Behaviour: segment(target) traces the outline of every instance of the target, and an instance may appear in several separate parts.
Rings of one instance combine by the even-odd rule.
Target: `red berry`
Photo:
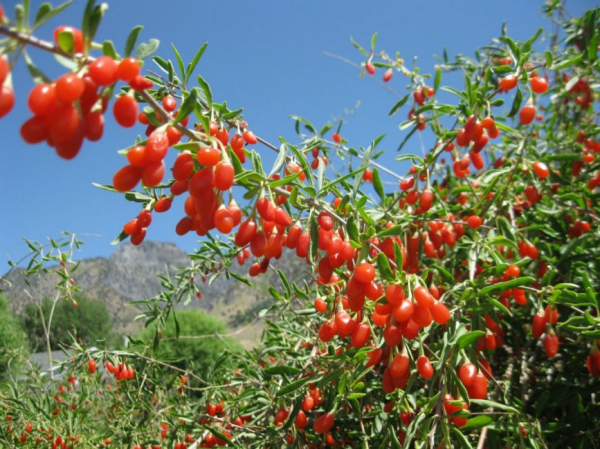
[[[468,218],[467,221],[468,226],[472,229],[476,229],[482,226],[483,220],[478,216],[473,215]]]
[[[369,283],[374,280],[375,276],[375,270],[372,264],[367,262],[363,262],[356,266],[354,273],[354,277],[360,282],[364,284]]]
[[[384,82],[388,82],[393,76],[393,72],[392,68],[388,68],[384,74],[383,79]]]
[[[546,92],[548,89],[548,82],[544,77],[536,76],[535,76],[530,79],[530,84],[532,88],[533,91],[538,94],[542,94]]]
[[[177,107],[177,103],[175,99],[170,95],[168,95],[163,98],[162,103],[163,107],[167,112],[171,112],[175,110]]]
[[[142,177],[143,169],[129,165],[127,165],[119,170],[113,177],[113,185],[116,190],[120,192],[124,192],[132,190],[140,181]]]
[[[511,74],[506,76],[499,81],[499,87],[504,90],[510,90],[517,86],[518,82],[518,80],[516,76]]]
[[[201,164],[207,167],[211,167],[217,165],[221,158],[221,152],[213,147],[204,147],[199,150],[196,157],[197,161]]]
[[[149,162],[155,162],[162,161],[165,157],[168,151],[169,146],[169,142],[167,134],[163,132],[159,131],[153,131],[147,139],[146,146],[147,158]]]
[[[131,96],[127,95],[123,95],[116,100],[113,107],[113,111],[115,119],[119,125],[128,128],[132,127],[136,124],[139,106],[136,100]]]
[[[36,115],[43,115],[51,113],[56,109],[57,99],[55,87],[49,84],[39,84],[32,89],[28,98],[28,106],[32,113]]]
[[[555,357],[558,351],[559,345],[558,337],[554,333],[550,333],[546,335],[544,341],[544,345],[545,351],[548,357],[551,358]]]
[[[430,361],[427,356],[421,355],[417,360],[417,368],[420,376],[424,378],[424,379],[428,379],[432,377],[434,373],[434,371]]]
[[[15,101],[14,92],[10,87],[6,86],[2,86],[0,89],[0,118],[8,114],[12,109],[14,105]]]
[[[117,74],[117,78],[125,82],[130,82],[139,76],[141,70],[139,61],[136,58],[130,57],[124,59],[119,63],[116,74]]]
[[[118,78],[118,65],[110,56],[101,56],[89,65],[88,70],[89,75],[97,85],[102,86],[114,84]]]
[[[235,170],[232,164],[226,161],[221,161],[215,168],[214,180],[216,188],[222,191],[228,190],[232,187],[234,180],[235,174]]]
[[[38,116],[34,116],[25,122],[22,126],[20,130],[21,135],[23,139],[26,143],[32,144],[36,144],[42,142],[46,140],[49,132],[47,122],[44,117]]]
[[[248,144],[252,145],[257,143],[259,141],[258,140],[252,131],[248,130],[246,130],[243,134],[243,140]]]
[[[465,387],[470,387],[473,383],[477,374],[477,368],[473,363],[467,362],[460,367],[458,372],[458,376],[461,381]]]
[[[328,432],[333,426],[334,422],[334,416],[329,413],[325,413],[315,420],[314,425],[314,429],[316,433],[321,434]]]
[[[521,271],[518,265],[512,264],[510,265],[509,265],[505,272],[505,274],[509,277],[517,277],[520,275]]]
[[[549,169],[546,164],[542,162],[536,161],[533,165],[533,170],[537,177],[541,179],[544,179],[548,177],[550,173]]]
[[[57,80],[55,86],[56,95],[58,100],[63,103],[70,103],[80,98],[84,91],[85,85],[83,80],[75,74],[70,73],[64,75]]]
[[[8,62],[6,58],[2,56],[0,56],[0,86],[3,85],[10,72],[10,67]]]
[[[367,62],[365,67],[366,67],[367,72],[371,75],[373,75],[375,72],[375,68],[373,64],[369,61],[370,62]]]
[[[428,309],[432,307],[434,303],[434,299],[433,297],[426,288],[422,286],[418,286],[413,292],[416,302],[422,307]]]
[[[528,104],[522,108],[519,114],[520,122],[525,125],[530,124],[533,120],[535,116],[536,110],[534,106],[530,104]]]

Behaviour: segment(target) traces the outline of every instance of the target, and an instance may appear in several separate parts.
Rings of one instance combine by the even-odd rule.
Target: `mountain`
[[[141,321],[133,322],[134,317],[142,310],[129,303],[133,301],[153,297],[161,291],[161,280],[155,275],[176,272],[176,268],[190,265],[190,260],[185,252],[172,243],[152,241],[146,241],[138,247],[123,242],[109,258],[98,257],[80,260],[80,265],[72,275],[81,289],[80,294],[91,299],[97,299],[105,303],[113,319],[116,332],[135,333],[142,325]],[[262,327],[260,320],[248,326],[262,309],[274,301],[267,289],[272,285],[278,286],[282,283],[273,269],[266,274],[252,279],[254,287],[250,287],[234,279],[227,279],[223,274],[210,285],[197,282],[202,294],[202,299],[195,299],[184,308],[201,309],[225,322],[231,331],[240,330],[236,337],[248,348],[258,341]],[[11,283],[1,294],[9,299],[15,313],[22,313],[28,303],[54,297],[57,277],[50,273],[29,277],[30,286],[25,282],[24,269],[15,269],[5,277]],[[277,267],[283,271],[289,279],[298,281],[305,273],[303,261],[287,252],[279,261],[274,261]],[[244,276],[251,261],[239,268],[235,260],[233,271]]]

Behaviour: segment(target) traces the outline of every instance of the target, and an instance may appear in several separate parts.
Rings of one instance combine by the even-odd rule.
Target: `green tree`
[[[19,354],[24,355],[28,353],[28,344],[26,335],[18,320],[13,314],[10,308],[8,300],[4,297],[0,297],[0,315],[2,318],[2,325],[0,325],[0,378],[3,378],[7,373],[9,369],[14,368],[20,365],[18,356],[13,363],[14,356]]]
[[[170,362],[184,369],[196,372],[204,372],[214,366],[215,361],[227,351],[238,352],[242,350],[238,342],[231,338],[223,336],[227,333],[227,328],[223,322],[200,311],[194,310],[185,310],[176,312],[176,317],[179,328],[179,339],[177,335],[174,314],[170,315],[165,326],[161,331],[161,338],[159,347],[153,357]],[[139,338],[146,345],[156,336],[156,328],[154,324],[140,331]]]
[[[83,297],[76,297],[76,308],[72,302],[61,300],[57,302],[53,312],[50,333],[50,345],[52,350],[60,349],[60,345],[69,345],[72,341],[71,335],[76,337],[78,341],[93,345],[99,340],[107,339],[113,324],[106,305],[100,301]],[[41,320],[38,306],[32,303],[27,305],[22,319],[23,325],[28,335],[33,352],[45,350],[45,342],[44,325]],[[50,299],[44,299],[41,304],[45,323],[47,324],[52,311],[53,303]]]

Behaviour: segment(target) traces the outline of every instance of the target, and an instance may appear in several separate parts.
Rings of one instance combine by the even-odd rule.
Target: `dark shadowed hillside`
[[[188,265],[189,260],[185,253],[174,244],[170,243],[147,241],[137,247],[127,243],[121,244],[109,258],[82,259],[79,268],[74,272],[74,277],[81,288],[81,295],[103,301],[107,306],[115,323],[115,330],[122,332],[134,332],[142,323],[132,323],[139,310],[129,304],[130,301],[155,296],[160,290],[160,280],[154,275],[168,272],[173,273],[177,267]],[[256,313],[273,300],[267,289],[271,285],[279,285],[280,281],[276,273],[271,271],[265,275],[253,279],[254,289],[234,280],[221,276],[209,286],[199,283],[203,296],[201,300],[195,299],[185,308],[201,309],[221,319],[233,330],[244,326],[253,319]],[[57,278],[47,275],[29,278],[30,286],[25,283],[22,270],[15,270],[6,277],[11,284],[2,294],[9,299],[15,313],[21,313],[29,302],[54,297],[54,286]],[[304,275],[303,264],[298,258],[284,255],[275,265],[295,281]],[[247,346],[256,341],[262,328],[259,322],[239,333],[239,338]],[[245,266],[234,269],[239,273],[245,273],[250,263],[248,260]]]

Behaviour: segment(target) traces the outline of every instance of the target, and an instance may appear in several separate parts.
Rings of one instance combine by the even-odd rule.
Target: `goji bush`
[[[543,13],[561,26],[548,34],[541,29],[525,42],[516,42],[505,33],[477,50],[474,58],[442,56],[434,74],[424,74],[376,47],[376,34],[368,50],[353,40],[362,75],[410,85],[388,114],[405,114],[396,160],[411,166],[403,175],[380,163],[382,136],[366,148],[355,148],[344,137],[343,124],[318,126],[296,116],[297,137],[270,144],[243,119],[243,111],[217,102],[207,81],[196,70],[206,43],[187,66],[174,46],[174,62],[152,55],[158,41],[136,45],[141,28],[133,28],[120,55],[111,41],[93,41],[107,6],[88,2],[80,29],[65,25],[54,30],[54,43],[35,38],[36,29],[67,6],[42,5],[30,22],[29,2],[17,5],[14,15],[1,11],[0,117],[9,113],[15,101],[10,70],[23,58],[36,82],[27,101],[33,116],[25,119],[20,133],[27,144],[46,144],[65,160],[75,158],[86,141],[101,140],[106,116],[145,135],[130,140],[112,185],[97,185],[141,206],[139,214],[123,225],[117,240],[141,245],[158,214],[169,214],[178,235],[194,232],[201,237],[190,264],[174,277],[163,277],[164,290],[157,297],[135,302],[146,308],[139,318],[155,324],[155,339],[138,351],[105,351],[73,345],[74,357],[62,366],[62,380],[50,380],[35,373],[0,388],[0,442],[7,447],[294,447],[597,447],[600,443],[599,376],[600,175],[597,101],[600,33],[598,8],[570,19],[559,2],[549,2]],[[260,313],[270,316],[259,347],[243,354],[224,354],[211,373],[202,377],[154,358],[165,324],[180,303],[201,297],[197,283],[225,275],[246,283],[269,270],[277,270],[281,283],[270,288],[274,304]],[[39,247],[32,274],[54,260],[62,262],[58,287],[66,299],[71,297],[68,268],[73,266],[66,243],[53,245],[49,256]],[[47,78],[27,54],[30,45],[56,54],[66,73],[54,81]],[[306,261],[309,276],[302,282],[290,282],[276,264],[285,250]],[[407,141],[427,129],[437,140],[424,156],[404,153]],[[445,72],[464,74],[464,84],[444,86]],[[260,159],[265,150],[279,153],[270,169]],[[231,267],[249,262],[248,279],[235,273]],[[438,102],[440,90],[454,95],[454,103]],[[327,164],[335,158],[344,168],[335,172]],[[393,179],[398,188],[385,188],[382,179]],[[168,154],[177,154],[171,167],[164,163]]]

